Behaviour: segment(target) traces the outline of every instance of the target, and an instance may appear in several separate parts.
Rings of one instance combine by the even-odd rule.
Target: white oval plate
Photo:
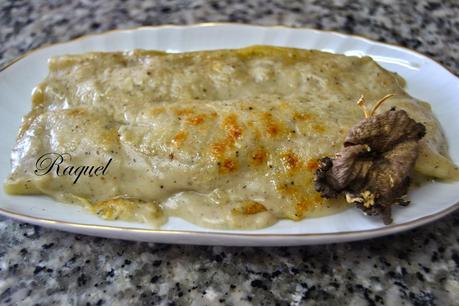
[[[441,122],[450,145],[450,152],[454,162],[459,163],[459,143],[456,138],[459,133],[459,102],[459,79],[437,63],[422,55],[406,49],[373,41],[363,38],[336,33],[306,29],[296,29],[281,27],[267,27],[232,24],[200,24],[202,25],[148,27],[110,32],[88,36],[37,50],[23,57],[0,72],[0,99],[1,103],[0,118],[0,178],[6,178],[10,170],[9,158],[22,117],[31,109],[30,97],[33,87],[47,76],[47,60],[56,55],[94,51],[124,51],[138,48],[164,50],[170,52],[246,47],[255,44],[262,44],[313,49],[358,56],[369,55],[384,67],[401,75],[407,80],[407,90],[412,96],[431,102],[434,112]],[[410,193],[412,204],[406,208],[394,209],[394,223],[387,227],[377,218],[365,217],[356,209],[351,209],[335,215],[318,218],[306,219],[299,222],[283,220],[268,228],[254,231],[238,231],[211,230],[199,227],[177,218],[170,218],[169,222],[160,229],[152,229],[145,224],[103,220],[75,205],[63,204],[42,196],[10,196],[1,191],[0,196],[0,213],[17,220],[67,231],[105,237],[157,242],[216,245],[247,245],[256,246],[316,244],[348,241],[381,236],[406,230],[435,220],[451,212],[459,206],[459,183],[446,183],[432,182]]]

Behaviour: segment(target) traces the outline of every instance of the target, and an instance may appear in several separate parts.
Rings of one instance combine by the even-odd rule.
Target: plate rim
[[[0,73],[21,60],[31,55],[36,52],[59,45],[70,43],[93,37],[106,35],[111,33],[120,32],[128,32],[145,29],[176,28],[208,27],[223,26],[238,26],[271,29],[305,30],[322,33],[334,34],[334,35],[351,37],[355,39],[359,39],[369,43],[384,45],[391,48],[401,49],[406,52],[409,52],[428,60],[440,66],[453,76],[459,79],[459,73],[457,73],[450,68],[427,55],[415,50],[399,45],[395,43],[378,41],[363,34],[357,34],[343,33],[338,31],[332,30],[318,29],[306,27],[299,27],[284,25],[268,25],[252,24],[233,22],[201,22],[199,23],[193,23],[184,25],[176,24],[146,25],[129,27],[120,29],[115,29],[99,32],[95,32],[83,35],[64,41],[46,44],[36,48],[27,51],[23,54],[16,57],[4,64],[0,68]]]
[[[324,238],[332,238],[338,236],[345,236],[346,240],[353,240],[384,236],[404,231],[433,222],[453,212],[459,208],[459,201],[449,208],[427,216],[422,217],[403,223],[386,226],[379,228],[366,230],[346,231],[323,233],[279,234],[252,233],[251,229],[244,233],[216,232],[211,230],[207,231],[179,230],[164,230],[152,228],[142,228],[83,223],[71,222],[44,218],[40,218],[15,212],[4,208],[0,208],[0,214],[15,220],[23,221],[28,223],[61,229],[60,224],[75,229],[81,228],[113,231],[117,231],[141,233],[173,235],[189,235],[208,236],[232,238],[240,238],[240,237],[265,239],[272,238],[286,238],[286,237],[319,239]]]
[[[459,209],[459,199],[455,204],[441,211],[406,222],[382,227],[375,229],[318,233],[278,234],[254,233],[249,230],[243,233],[219,232],[203,229],[202,231],[188,230],[165,230],[153,228],[145,228],[118,226],[72,222],[37,217],[20,213],[0,207],[0,215],[19,221],[62,230],[71,229],[76,232],[80,229],[110,231],[121,231],[127,233],[138,233],[167,235],[172,237],[178,235],[195,236],[213,238],[235,238],[240,239],[245,238],[263,241],[279,238],[307,238],[313,240],[322,240],[338,238],[335,242],[356,240],[380,237],[404,231],[433,222]],[[337,31],[281,25],[266,25],[224,22],[205,22],[184,25],[170,24],[139,26],[87,34],[65,41],[47,44],[31,50],[9,61],[0,68],[0,73],[4,73],[8,68],[39,51],[61,45],[72,43],[77,41],[118,32],[132,32],[145,29],[180,28],[178,29],[193,28],[227,26],[239,26],[266,29],[275,29],[304,30],[335,35],[343,37],[349,37],[363,41],[367,43],[381,45],[413,54],[437,65],[454,78],[459,81],[459,76],[448,67],[423,53],[392,43],[378,41],[363,35],[342,33]],[[289,245],[289,243],[282,243],[278,245]]]

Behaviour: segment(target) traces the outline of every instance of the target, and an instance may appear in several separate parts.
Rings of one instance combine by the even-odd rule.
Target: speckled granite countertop
[[[245,248],[181,246],[129,242],[74,235],[0,219],[0,304],[5,305],[130,305],[220,305],[459,305],[459,211],[430,225],[396,236],[346,244],[287,248]],[[459,75],[459,4],[454,1],[391,1],[290,1],[278,2],[256,0],[244,5],[234,1],[163,1],[134,3],[125,1],[20,1],[0,1],[0,66],[30,49],[54,42],[67,40],[87,33],[141,25],[180,24],[210,21],[227,21],[270,25],[279,24],[336,30],[347,33],[361,34],[377,40],[400,44],[431,56]]]

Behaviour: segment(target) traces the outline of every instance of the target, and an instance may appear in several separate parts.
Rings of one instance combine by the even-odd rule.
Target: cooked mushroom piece
[[[379,101],[370,113],[365,109],[363,97],[357,102],[362,108],[366,118],[353,127],[345,139],[343,149],[332,158],[326,156],[320,160],[318,169],[315,174],[315,188],[324,198],[333,198],[344,193],[347,202],[355,205],[368,215],[381,215],[385,224],[392,223],[391,206],[396,204],[405,206],[410,203],[406,198],[407,192],[410,182],[410,175],[414,167],[418,154],[419,141],[425,134],[425,126],[411,119],[405,111],[393,108],[381,114],[373,115],[378,105],[392,95],[388,95]]]

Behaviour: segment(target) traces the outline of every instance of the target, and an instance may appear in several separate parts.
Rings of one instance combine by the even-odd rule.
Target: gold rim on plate
[[[119,29],[114,29],[106,31],[83,35],[66,41],[47,44],[31,50],[11,60],[0,69],[0,73],[20,60],[38,51],[55,46],[73,42],[92,37],[105,35],[117,32],[128,32],[143,29],[172,28],[206,27],[217,26],[242,26],[264,28],[274,28],[300,30],[304,30],[327,33],[333,34],[341,36],[346,36],[388,46],[402,49],[415,54],[418,56],[423,57],[439,65],[453,75],[459,78],[459,74],[445,65],[437,61],[431,57],[419,52],[394,43],[377,41],[372,38],[362,34],[349,34],[331,30],[327,30],[281,25],[268,25],[248,24],[233,22],[204,22],[202,23],[196,23],[185,25],[167,24],[152,26],[138,26]]]
[[[92,224],[78,223],[35,217],[0,208],[0,213],[5,216],[16,220],[29,223],[57,229],[61,229],[58,225],[64,225],[73,229],[88,229],[144,233],[152,233],[164,235],[188,235],[209,237],[248,238],[258,238],[262,239],[288,237],[303,238],[315,238],[319,239],[332,238],[338,236],[348,236],[348,240],[362,239],[387,235],[407,230],[429,223],[447,215],[459,208],[459,202],[452,206],[439,212],[410,221],[368,230],[344,231],[331,233],[303,234],[257,234],[248,232],[246,233],[230,233],[210,231],[168,230],[113,226]],[[210,22],[206,23],[198,23],[187,25],[178,25],[170,24],[155,26],[141,26],[123,29],[115,29],[103,32],[90,34],[82,36],[63,42],[45,45],[29,51],[24,54],[13,59],[0,69],[0,73],[24,58],[29,56],[38,51],[55,46],[74,42],[92,37],[101,36],[116,32],[129,32],[142,29],[173,28],[203,27],[218,26],[242,26],[264,28],[279,28],[299,30],[305,30],[329,33],[341,36],[346,36],[360,39],[368,42],[382,44],[390,47],[403,49],[434,62],[456,77],[456,73],[444,65],[423,54],[405,47],[390,43],[376,41],[363,35],[345,34],[336,31],[305,28],[280,25],[275,25],[269,26],[245,24],[239,23]]]
[[[65,225],[75,229],[81,228],[90,229],[144,233],[154,233],[163,235],[193,235],[209,237],[210,236],[222,237],[255,238],[259,237],[263,239],[270,238],[285,238],[289,237],[302,238],[332,238],[338,236],[348,236],[350,240],[370,238],[374,238],[404,231],[435,221],[453,212],[459,208],[459,203],[456,204],[442,211],[410,221],[404,223],[386,226],[380,228],[367,230],[347,231],[328,233],[324,233],[310,234],[306,233],[300,234],[254,234],[249,231],[242,233],[230,233],[210,231],[171,230],[151,229],[91,224],[78,223],[35,217],[11,211],[6,209],[0,208],[0,213],[4,216],[8,217],[12,219],[37,225],[45,226],[63,230],[57,225]],[[375,235],[371,234],[378,233]]]

